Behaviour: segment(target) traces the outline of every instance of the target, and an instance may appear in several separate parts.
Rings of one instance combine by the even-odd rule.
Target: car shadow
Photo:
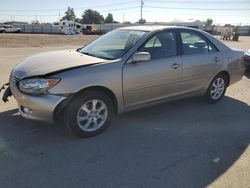
[[[57,187],[75,187],[82,182],[88,187],[205,187],[211,184],[233,166],[249,145],[250,141],[249,117],[250,107],[246,103],[226,96],[222,101],[216,104],[207,104],[201,99],[187,99],[154,106],[126,113],[116,117],[108,129],[98,136],[86,139],[80,139],[68,133],[66,129],[60,124],[54,126],[25,119],[16,114],[16,109],[0,113],[0,182],[5,187],[19,185],[19,187],[38,186],[42,183],[48,187],[52,186]],[[94,176],[96,181],[89,181]],[[64,177],[68,177],[67,181],[63,181]],[[25,182],[20,184],[24,178]]]

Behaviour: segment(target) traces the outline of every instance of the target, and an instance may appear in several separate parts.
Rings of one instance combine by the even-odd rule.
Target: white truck
[[[0,25],[0,33],[16,33],[21,32],[21,28],[15,27],[11,25]]]

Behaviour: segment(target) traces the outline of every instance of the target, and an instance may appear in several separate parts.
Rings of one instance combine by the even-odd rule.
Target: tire
[[[4,31],[3,29],[2,33],[6,33],[5,29]]]
[[[74,98],[66,108],[64,116],[65,118],[65,123],[70,131],[77,135],[81,137],[87,137],[94,136],[102,132],[106,129],[114,115],[114,106],[112,100],[104,92],[100,91],[96,91],[87,91],[78,95],[75,99]]]
[[[208,88],[206,93],[206,97],[209,103],[216,103],[220,101],[223,97],[226,91],[228,85],[228,81],[225,75],[223,74],[218,74],[211,82]]]

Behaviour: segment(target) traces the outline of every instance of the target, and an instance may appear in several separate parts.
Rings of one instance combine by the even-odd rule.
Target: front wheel
[[[206,97],[210,103],[216,103],[222,99],[226,91],[227,87],[227,82],[228,82],[226,78],[223,74],[219,74],[212,80],[207,90]]]
[[[106,129],[110,122],[114,113],[113,102],[104,92],[100,91],[88,91],[79,95],[70,103],[65,112],[65,119],[67,127],[74,133],[79,136],[83,136],[87,137],[96,135],[100,133]]]

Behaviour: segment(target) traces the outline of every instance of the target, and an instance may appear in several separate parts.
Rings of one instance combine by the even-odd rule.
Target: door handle
[[[219,60],[219,58],[218,57],[214,57],[213,60],[213,61],[217,63]]]
[[[175,63],[171,65],[171,68],[175,69],[179,69],[177,68],[181,67],[181,64]]]

